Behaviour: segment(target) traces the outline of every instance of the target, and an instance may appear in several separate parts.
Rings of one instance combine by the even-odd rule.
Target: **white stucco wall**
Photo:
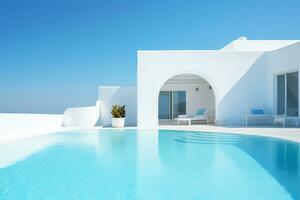
[[[153,128],[157,127],[158,121],[157,117],[158,109],[158,94],[160,89],[166,80],[175,75],[183,73],[192,73],[200,76],[206,80],[212,87],[215,94],[216,104],[216,121],[224,123],[236,123],[241,121],[241,113],[245,112],[245,108],[241,106],[242,102],[237,95],[233,100],[226,96],[249,70],[252,65],[254,65],[264,52],[258,51],[245,51],[241,52],[229,51],[138,51],[138,126],[141,128]],[[238,90],[243,91],[240,95],[243,99],[247,99],[248,93],[243,87]],[[254,91],[258,103],[261,93],[260,86]],[[245,86],[253,84],[253,80],[249,80],[245,83]],[[260,61],[262,65],[264,63]]]
[[[277,75],[283,73],[294,71],[299,71],[300,67],[300,42],[288,46],[271,51],[265,52],[249,70],[248,70],[228,93],[218,105],[219,112],[228,113],[226,120],[227,123],[238,123],[239,119],[234,116],[236,115],[229,115],[230,110],[234,113],[239,113],[241,114],[247,110],[247,108],[262,108],[269,114],[277,115]],[[298,111],[300,111],[300,92],[298,92],[298,107],[299,105]],[[294,121],[287,121],[287,124],[294,124]],[[300,82],[298,82],[298,88],[300,88]]]
[[[65,110],[63,117],[63,126],[68,127],[92,127],[96,126],[99,119],[100,113],[100,101],[97,101],[95,106],[80,107],[74,108],[69,108]]]
[[[62,115],[46,114],[28,114],[0,113],[0,145],[19,140],[33,137],[59,131],[66,130],[66,129],[62,127],[63,117]]]
[[[277,74],[284,73],[292,71],[298,71],[299,73],[300,67],[300,42],[297,43],[289,46],[276,50],[266,53],[267,65],[267,72],[265,77],[267,90],[266,89],[267,95],[267,105],[270,110],[272,109],[276,115],[277,109],[276,89],[277,85],[276,78]],[[298,79],[298,88],[300,88],[300,82]],[[299,93],[298,91],[299,95],[298,99],[300,100],[300,91]],[[298,109],[300,112],[300,103],[299,105],[299,109]]]
[[[137,92],[136,87],[129,87],[109,86],[100,86],[99,89],[99,98],[98,98],[101,103],[100,110],[101,110],[100,115],[100,122],[102,126],[111,126],[111,110],[112,106],[116,104],[121,105],[126,105],[126,112],[125,125],[128,126],[135,126],[137,123]]]
[[[296,43],[300,41],[298,40],[249,40],[245,39],[241,38],[243,39],[238,39],[233,41],[221,49],[223,51],[227,51],[227,50],[231,51],[235,50],[236,51],[271,51],[285,47]]]
[[[266,59],[264,54],[252,65],[248,69],[245,73],[241,75],[240,79],[233,85],[231,89],[227,91],[226,95],[223,96],[222,100],[218,103],[217,107],[219,119],[218,118],[219,124],[239,124],[243,123],[242,116],[252,108],[259,108],[264,109],[266,113],[271,113],[271,109],[267,106],[266,81]]]
[[[200,76],[206,80],[213,88],[216,101],[216,121],[220,124],[238,124],[242,123],[242,116],[251,108],[261,108],[271,114],[276,114],[275,108],[276,106],[274,88],[274,78],[277,73],[294,70],[299,70],[300,64],[300,43],[296,41],[252,41],[243,40],[239,41],[235,41],[220,51],[138,51],[138,126],[142,128],[153,128],[157,127],[158,97],[158,91],[166,80],[175,75],[186,73],[192,73]]]

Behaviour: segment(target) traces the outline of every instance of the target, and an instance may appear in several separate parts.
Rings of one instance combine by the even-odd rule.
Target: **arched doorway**
[[[191,124],[199,124],[204,123],[213,124],[215,121],[215,95],[212,87],[206,80],[199,76],[195,74],[187,73],[176,75],[170,78],[164,83],[159,92],[158,103],[158,121],[159,125],[173,125],[178,124],[178,118],[186,118],[187,121],[182,120],[180,124],[189,124],[189,119],[191,119]],[[201,115],[205,115],[206,120],[201,118],[196,118]]]

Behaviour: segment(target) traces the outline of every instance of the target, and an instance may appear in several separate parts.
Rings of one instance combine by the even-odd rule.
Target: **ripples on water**
[[[300,174],[299,170],[300,156],[299,144],[278,139],[252,136],[198,132],[171,131],[129,130],[117,131],[111,130],[103,130],[99,131],[69,132],[55,134],[0,147],[0,199],[157,199],[300,199]]]

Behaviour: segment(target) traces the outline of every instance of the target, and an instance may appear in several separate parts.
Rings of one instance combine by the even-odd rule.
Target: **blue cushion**
[[[203,109],[198,109],[195,115],[204,115],[206,110],[207,109],[201,108]]]
[[[264,111],[261,109],[252,109],[251,112],[251,114],[264,114]]]

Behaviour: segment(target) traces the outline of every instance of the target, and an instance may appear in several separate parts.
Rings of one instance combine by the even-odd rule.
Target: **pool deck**
[[[231,126],[225,126],[203,125],[190,125],[192,126],[184,125],[180,126],[176,125],[163,125],[165,126],[160,126],[159,129],[166,130],[175,130],[196,131],[212,132],[225,133],[231,133],[242,134],[255,135],[273,137],[277,138],[284,139],[300,143],[300,128],[291,126],[292,127],[271,126],[263,125],[259,125],[243,126],[239,125]]]
[[[94,130],[107,129],[111,129],[113,128],[91,127],[62,127],[62,115],[33,114],[6,114],[0,113],[0,146],[3,145],[25,139],[37,137],[43,135],[64,131],[81,130],[85,130],[90,129]],[[252,125],[247,127],[239,125],[233,126],[225,126],[203,125],[179,125],[163,125],[158,127],[159,129],[166,130],[175,130],[198,131],[210,132],[227,133],[247,134],[274,137],[288,140],[298,142],[300,143],[300,127],[288,126],[289,127],[274,126]],[[137,127],[127,127],[124,129],[137,129]]]
[[[194,131],[198,131],[212,133],[223,133],[253,135],[271,137],[283,139],[300,143],[300,127],[290,126],[286,127],[265,125],[252,125],[248,126],[238,125],[226,126],[204,125],[190,125],[192,126],[184,125],[164,125],[157,128],[163,130],[171,130]],[[111,129],[115,129],[111,127],[93,127],[91,128],[77,128],[72,130],[87,130],[94,129],[92,130]],[[137,127],[126,127],[123,129],[137,129]]]
[[[225,126],[203,125],[181,126],[172,125],[168,126],[164,125],[165,126],[159,126],[158,129],[165,130],[173,130],[194,131],[198,131],[216,133],[214,132],[223,133],[240,134],[251,135],[255,135],[271,137],[292,141],[300,143],[300,127],[288,127],[264,126],[250,126],[246,127],[242,126]],[[33,138],[40,136],[63,131],[69,131],[69,132],[81,130],[89,130],[114,129],[110,127],[74,127],[52,127],[35,128],[29,129],[31,128],[26,127],[26,132],[22,127],[18,126],[10,130],[9,132],[7,131],[2,132],[0,139],[0,146],[3,145],[26,139]],[[125,127],[125,129],[137,129],[137,127]]]

